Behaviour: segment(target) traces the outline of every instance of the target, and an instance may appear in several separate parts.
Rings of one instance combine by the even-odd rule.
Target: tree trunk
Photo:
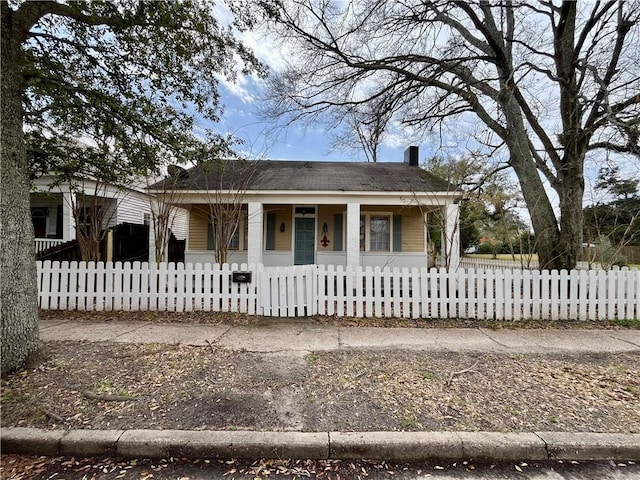
[[[512,165],[517,175],[530,216],[535,236],[535,245],[540,269],[554,269],[559,267],[557,249],[560,242],[560,233],[556,220],[555,214],[546,194],[545,189],[537,171],[530,160],[526,158],[515,160],[512,154]]]
[[[566,167],[559,172],[559,182],[561,189],[559,193],[560,199],[560,236],[557,248],[558,254],[557,268],[569,270],[575,268],[581,254],[581,248],[583,233],[583,210],[584,184],[583,169],[585,153],[574,147],[569,154]]]
[[[20,65],[21,49],[19,44],[13,40],[11,18],[3,4],[2,11],[1,71],[1,129],[0,136],[2,148],[0,174],[0,205],[1,209],[0,228],[0,284],[1,344],[2,374],[18,369],[38,347],[38,325],[37,292],[33,225],[31,221],[29,191],[29,177],[27,165],[27,155],[23,135],[22,84]]]
[[[505,94],[503,108],[507,122],[507,129],[509,136],[505,140],[508,146],[510,154],[510,163],[515,172],[519,182],[531,220],[535,235],[536,249],[538,256],[540,269],[551,269],[559,268],[559,259],[557,249],[560,242],[560,232],[554,211],[546,192],[528,145],[528,137],[522,117],[522,113],[515,99],[512,95]]]

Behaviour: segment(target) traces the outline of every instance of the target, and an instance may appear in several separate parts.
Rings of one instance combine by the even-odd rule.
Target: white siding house
[[[31,214],[34,227],[36,253],[58,244],[76,239],[76,227],[73,211],[73,205],[80,201],[79,206],[87,209],[96,204],[105,210],[103,214],[103,228],[107,229],[125,223],[150,226],[150,255],[153,255],[153,237],[151,203],[158,200],[144,188],[135,187],[123,188],[97,182],[90,179],[84,180],[81,186],[72,190],[68,184],[54,184],[51,176],[45,176],[35,180],[30,194]],[[177,208],[172,231],[179,241],[187,238],[187,219],[188,213],[185,209]]]

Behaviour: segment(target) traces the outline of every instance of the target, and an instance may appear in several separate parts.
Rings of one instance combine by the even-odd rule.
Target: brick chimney
[[[404,163],[413,166],[418,166],[419,158],[419,146],[409,146],[404,153]]]

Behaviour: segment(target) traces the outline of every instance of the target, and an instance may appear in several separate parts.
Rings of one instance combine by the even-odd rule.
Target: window
[[[229,250],[247,250],[248,242],[248,222],[246,216],[242,215],[239,221],[239,225],[234,232],[229,245]],[[242,240],[241,244],[240,232],[243,231]]]
[[[365,214],[360,217],[360,251],[387,252],[391,250],[391,235],[392,231],[391,220],[391,215],[379,214]]]
[[[389,251],[390,241],[390,220],[388,216],[370,216],[370,240],[369,245],[371,251]]]
[[[92,223],[96,222],[102,218],[102,205],[97,205],[93,207],[80,207],[78,213],[78,219],[77,223],[82,226],[87,226]]]
[[[248,242],[248,227],[247,214],[243,211],[240,215],[239,224],[229,242],[228,250],[247,250]],[[213,232],[214,226],[209,219],[207,227],[207,250],[213,250],[215,247],[215,242]],[[244,232],[241,237],[240,232]]]
[[[239,228],[236,228],[230,241],[228,249],[232,250],[239,250],[240,248],[240,241]]]

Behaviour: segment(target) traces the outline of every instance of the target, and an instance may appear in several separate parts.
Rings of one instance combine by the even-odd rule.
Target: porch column
[[[348,203],[347,206],[346,244],[347,260],[347,266],[359,266],[360,262],[360,203]]]
[[[445,208],[445,230],[443,235],[442,244],[445,250],[443,253],[450,271],[456,271],[460,262],[460,248],[459,225],[459,204],[447,204]]]
[[[75,193],[67,192],[62,192],[62,208],[63,212],[62,217],[62,233],[64,241],[74,240],[76,237],[76,229],[75,220],[73,214],[73,206],[75,199]]]
[[[156,262],[155,249],[156,244],[155,230],[153,220],[151,220],[148,226],[148,261],[151,265]],[[166,255],[166,250],[165,253]]]
[[[248,202],[248,236],[247,259],[247,263],[252,264],[250,263],[258,264],[262,263],[263,243],[263,204],[256,202]]]

